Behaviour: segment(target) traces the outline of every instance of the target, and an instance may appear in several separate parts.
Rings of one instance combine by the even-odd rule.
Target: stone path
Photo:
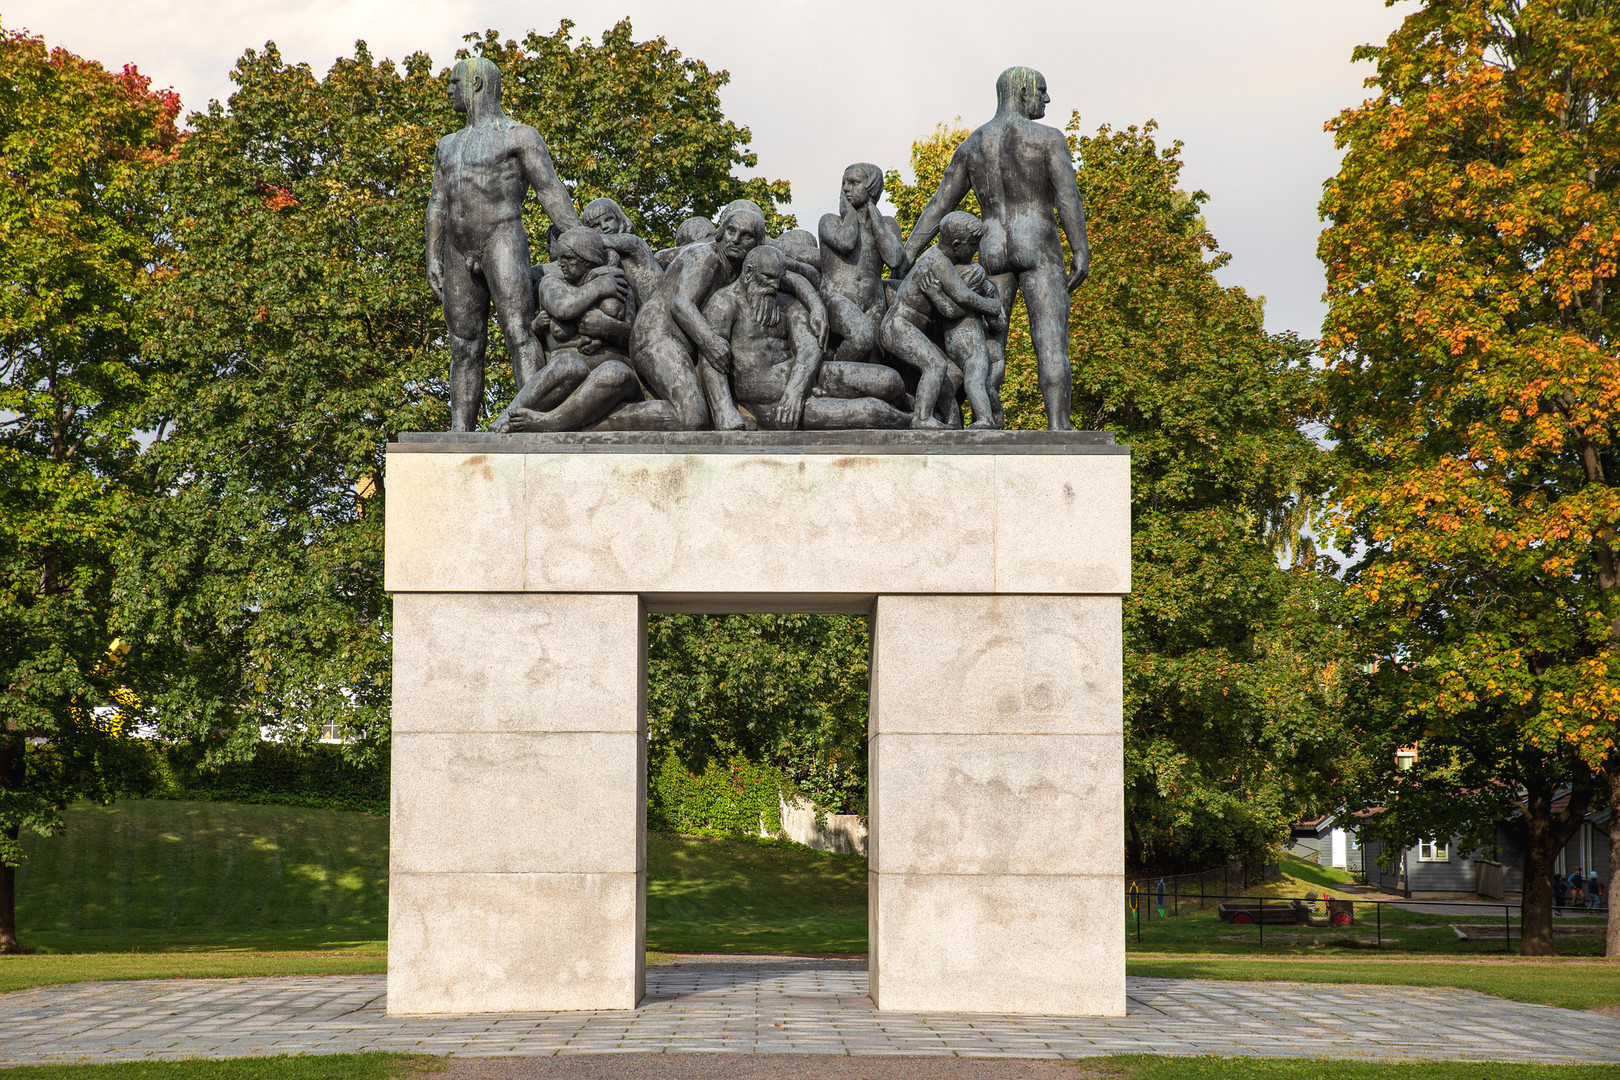
[[[865,964],[833,961],[754,963],[684,963],[648,969],[649,995],[638,1010],[445,1017],[390,1017],[384,1014],[385,982],[381,975],[86,983],[0,994],[0,1064],[385,1050],[466,1056],[581,1054],[633,1051],[723,1051],[873,1055],[941,1055],[1069,1058],[1119,1052],[1347,1058],[1620,1061],[1620,1020],[1451,989],[1131,978],[1128,1017],[1115,1019],[878,1013],[869,1002]]]

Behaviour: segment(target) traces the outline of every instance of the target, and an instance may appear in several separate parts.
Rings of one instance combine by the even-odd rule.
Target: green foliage
[[[390,777],[387,753],[376,759],[355,762],[339,745],[327,743],[301,744],[261,742],[250,760],[209,761],[204,749],[193,744],[152,747],[160,778],[154,794],[161,798],[254,804],[273,804],[387,815],[390,808]]]
[[[680,833],[720,832],[759,835],[762,829],[771,836],[781,833],[780,795],[787,786],[780,772],[769,765],[751,762],[739,754],[726,761],[711,756],[700,773],[689,772],[675,753],[668,753],[650,762],[647,813],[648,829]]]
[[[382,590],[382,499],[362,502],[356,486],[379,474],[387,431],[448,426],[440,379],[445,363],[436,311],[420,271],[432,139],[448,113],[425,55],[410,56],[402,70],[359,49],[320,81],[269,46],[238,61],[229,110],[217,103],[191,118],[193,129],[164,179],[176,249],[157,296],[165,331],[153,347],[171,376],[149,405],[149,423],[164,436],[145,455],[160,495],[136,510],[121,570],[122,621],[137,646],[131,660],[166,737],[203,740],[217,757],[250,756],[266,726],[288,738],[313,740],[326,722],[358,735],[358,755],[374,751],[386,734],[389,697],[388,605]]]
[[[11,921],[12,875],[23,830],[48,833],[61,826],[60,810],[74,797],[103,798],[140,760],[124,738],[127,718],[112,703],[119,695],[118,653],[107,630],[112,556],[122,530],[121,497],[132,481],[137,411],[153,379],[153,365],[139,355],[139,344],[152,327],[147,301],[157,249],[158,203],[147,181],[152,166],[170,154],[178,137],[174,94],[154,91],[132,66],[116,74],[28,35],[0,30],[0,210],[0,490],[0,953],[16,946]],[[110,706],[117,716],[97,715],[97,706]]]
[[[147,423],[162,435],[144,460],[160,496],[133,510],[120,575],[120,624],[137,647],[129,663],[166,737],[202,741],[216,760],[249,756],[267,726],[289,741],[313,740],[324,724],[341,727],[357,760],[378,755],[388,733],[391,610],[381,580],[386,487],[382,452],[391,432],[447,428],[444,379],[449,360],[439,308],[425,281],[423,225],[435,139],[460,123],[447,106],[445,73],[434,74],[424,54],[378,63],[362,43],[320,79],[305,65],[288,65],[273,44],[240,58],[232,98],[190,118],[194,129],[163,176],[175,249],[156,298],[165,330],[153,353],[170,376],[148,405]],[[634,45],[623,22],[596,45],[567,43],[567,23],[553,36],[530,35],[521,46],[486,34],[477,47],[506,66],[505,105],[545,134],[565,180],[581,180],[580,197],[598,193],[618,174],[630,187],[612,191],[648,226],[675,228],[656,208],[713,207],[741,194],[786,199],[786,185],[731,179],[731,163],[751,164],[746,133],[723,119],[716,94],[726,75],[680,57],[661,40]],[[494,410],[515,391],[494,341],[486,406]]]
[[[1366,681],[1368,737],[1384,766],[1364,798],[1390,807],[1377,828],[1401,847],[1423,836],[1489,832],[1502,814],[1517,808],[1528,827],[1525,923],[1526,948],[1551,950],[1551,865],[1606,775],[1612,798],[1620,802],[1620,581],[1615,532],[1620,516],[1620,311],[1612,301],[1620,232],[1620,13],[1613,4],[1431,2],[1411,13],[1384,44],[1355,54],[1376,63],[1375,96],[1330,123],[1344,160],[1322,199],[1329,311],[1324,327],[1332,433],[1343,465],[1338,546],[1359,556],[1349,573],[1349,616],[1378,661]],[[1416,769],[1396,776],[1392,751],[1411,742],[1418,747]],[[1551,813],[1553,793],[1568,786],[1571,797],[1563,813]],[[1620,922],[1609,947],[1620,953]]]
[[[672,755],[686,772],[703,775],[713,759],[770,763],[823,809],[841,813],[864,810],[869,640],[865,618],[854,616],[776,615],[728,616],[662,615],[649,619],[648,707],[650,758],[655,761]]]
[[[1337,586],[1303,532],[1328,483],[1327,456],[1302,431],[1322,407],[1307,341],[1264,332],[1260,302],[1214,279],[1227,260],[1199,214],[1205,194],[1180,191],[1180,145],[1158,146],[1153,125],[1081,135],[1077,116],[1067,125],[1087,212],[1093,259],[1090,277],[1072,299],[1073,416],[1076,427],[1111,430],[1132,448],[1133,590],[1124,607],[1127,819],[1130,858],[1139,865],[1200,866],[1280,840],[1291,820],[1343,797],[1342,777],[1356,769],[1355,750],[1339,725],[1344,646],[1333,625]],[[1040,428],[1045,422],[1022,300],[1014,307],[1003,395],[1011,428]],[[965,130],[941,128],[912,149],[913,185],[892,174],[887,187],[903,226],[915,221]]]

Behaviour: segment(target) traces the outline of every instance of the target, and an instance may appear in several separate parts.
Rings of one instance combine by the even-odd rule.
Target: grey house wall
[[[1473,893],[1475,888],[1474,853],[1461,851],[1454,837],[1449,846],[1449,858],[1444,861],[1419,861],[1417,846],[1405,851],[1405,866],[1411,892],[1446,892]],[[1368,841],[1363,849],[1368,885],[1386,891],[1397,891],[1403,888],[1400,854],[1396,854],[1388,868],[1379,865],[1379,857],[1385,848],[1379,841]],[[1518,889],[1523,882],[1508,883],[1508,867],[1504,867],[1504,888]]]
[[[1288,853],[1306,861],[1323,862],[1322,856],[1328,843],[1328,838],[1305,835],[1293,835],[1286,848]]]
[[[1330,866],[1332,858],[1331,846],[1333,829],[1340,826],[1324,827],[1316,834],[1300,832],[1291,834],[1285,849],[1288,853],[1305,860],[1317,862],[1324,866]],[[1346,828],[1346,869],[1355,872],[1362,870],[1362,851],[1354,831]]]
[[[1514,821],[1497,825],[1494,849],[1460,853],[1457,837],[1451,840],[1449,861],[1443,862],[1419,862],[1417,847],[1406,849],[1406,866],[1413,892],[1473,892],[1475,886],[1473,864],[1474,858],[1491,858],[1503,864],[1503,888],[1510,892],[1521,892],[1524,885],[1525,842],[1522,829],[1516,829]],[[1604,814],[1584,824],[1591,827],[1590,860],[1583,859],[1580,829],[1564,848],[1563,872],[1568,874],[1579,864],[1589,875],[1593,868],[1607,885],[1611,851],[1607,831],[1610,815]],[[1378,866],[1378,857],[1384,848],[1378,841],[1369,841],[1363,848],[1367,880],[1370,886],[1386,890],[1402,888],[1398,855],[1389,869]]]

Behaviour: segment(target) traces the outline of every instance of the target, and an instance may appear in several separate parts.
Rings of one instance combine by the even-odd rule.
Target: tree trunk
[[[0,861],[0,954],[20,952],[15,916],[16,868]],[[0,787],[16,790],[22,786],[25,748],[21,738],[13,738],[11,732],[0,727]],[[4,830],[4,836],[14,843],[20,838],[20,827],[13,826]]]
[[[1556,815],[1552,814],[1553,785],[1532,782],[1526,785],[1526,797],[1521,807],[1525,816],[1527,832],[1521,912],[1521,954],[1527,956],[1550,956],[1555,954],[1552,929],[1553,915],[1552,877],[1558,853],[1578,828],[1590,804],[1591,790],[1589,784],[1576,784],[1571,790],[1568,805]]]
[[[1527,816],[1528,840],[1524,861],[1524,879],[1521,904],[1521,954],[1527,956],[1551,956],[1555,953],[1552,933],[1553,893],[1551,879],[1558,845],[1550,840],[1552,831],[1547,798],[1537,798],[1530,801],[1535,811]]]
[[[1616,842],[1620,834],[1620,753],[1609,756],[1604,773],[1607,782],[1611,811],[1608,826],[1609,850],[1608,856],[1609,878],[1604,899],[1608,908],[1605,955],[1609,957],[1620,957],[1620,917],[1616,913],[1616,890],[1620,888],[1620,843]]]
[[[15,912],[16,880],[16,868],[0,862],[0,955],[21,952],[21,947],[17,934]],[[14,842],[19,838],[20,831],[17,827],[5,830],[7,838]]]

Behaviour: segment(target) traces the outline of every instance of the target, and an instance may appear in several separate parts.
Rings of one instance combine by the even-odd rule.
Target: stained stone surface
[[[402,441],[390,446],[387,462],[386,584],[392,592],[636,592],[656,604],[661,594],[775,594],[807,600],[839,594],[1125,593],[1130,583],[1128,448],[1097,441],[1095,433],[965,432],[866,444],[779,442],[695,432],[660,443],[622,437],[587,443],[574,436],[502,436],[528,452],[501,452],[483,441]],[[787,432],[778,436],[802,441],[811,433]],[[927,434],[859,432],[863,436]]]

